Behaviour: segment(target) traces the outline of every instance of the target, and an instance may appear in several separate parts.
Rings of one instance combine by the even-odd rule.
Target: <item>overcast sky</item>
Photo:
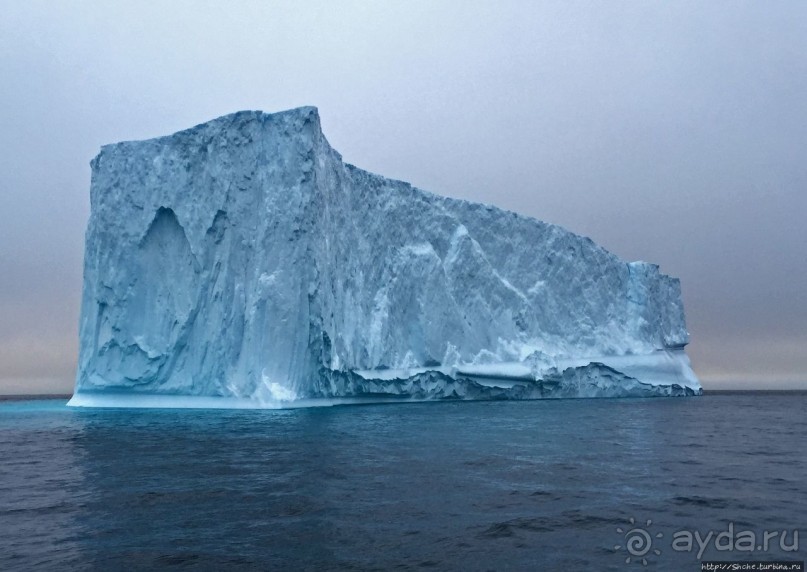
[[[270,112],[305,105],[319,106],[325,135],[349,163],[442,194],[485,202],[555,223],[589,237],[627,260],[650,260],[682,281],[694,367],[707,389],[733,386],[804,387],[807,370],[807,1],[469,2],[149,2],[0,1],[0,392],[71,392],[75,370],[84,231],[89,209],[89,161],[105,143],[164,135],[237,110],[258,109]]]

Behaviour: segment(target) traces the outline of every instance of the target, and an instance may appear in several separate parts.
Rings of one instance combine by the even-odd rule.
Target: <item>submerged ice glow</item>
[[[518,398],[694,394],[701,390],[683,349],[688,341],[678,280],[664,276],[654,264],[624,262],[592,242],[559,227],[485,205],[438,196],[343,163],[322,134],[316,108],[307,107],[274,114],[241,111],[166,137],[104,146],[92,163],[91,215],[87,232],[79,359],[74,405],[136,405],[164,395],[169,403],[192,403],[184,397],[204,398],[204,403],[273,405],[336,398]]]

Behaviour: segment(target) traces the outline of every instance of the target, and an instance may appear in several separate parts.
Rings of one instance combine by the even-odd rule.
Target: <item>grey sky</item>
[[[807,3],[801,1],[617,2],[300,2],[0,2],[0,392],[71,391],[75,366],[84,228],[88,214],[89,162],[102,144],[167,134],[239,109],[281,110],[302,105],[318,105],[327,138],[349,163],[438,193],[491,203],[558,224],[591,238],[624,258],[650,260],[682,280],[695,370],[708,388],[733,386],[792,387],[807,379],[807,54]]]

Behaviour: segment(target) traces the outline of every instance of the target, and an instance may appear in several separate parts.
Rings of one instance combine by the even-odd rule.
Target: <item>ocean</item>
[[[700,570],[704,561],[805,560],[807,514],[807,392],[736,392],[681,398],[402,403],[277,410],[85,410],[66,408],[64,399],[0,401],[0,570],[254,569],[259,570]]]

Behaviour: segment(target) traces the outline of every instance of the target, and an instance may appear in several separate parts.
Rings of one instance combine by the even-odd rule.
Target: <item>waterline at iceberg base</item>
[[[673,396],[702,393],[684,350],[688,341],[679,281],[660,273],[656,264],[626,263],[589,240],[559,227],[490,206],[438,196],[345,164],[323,136],[316,108],[306,107],[279,113],[238,112],[166,137],[104,146],[92,164],[91,215],[87,228],[78,374],[72,406],[262,407],[298,406],[395,399],[527,399],[565,397]]]

